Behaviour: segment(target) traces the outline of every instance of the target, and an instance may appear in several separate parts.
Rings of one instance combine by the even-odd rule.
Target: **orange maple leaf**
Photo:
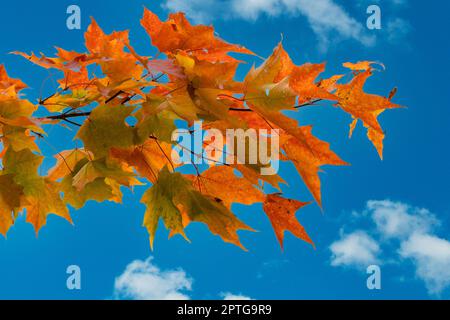
[[[315,245],[306,232],[304,228],[298,221],[295,214],[299,209],[309,204],[310,203],[301,202],[296,200],[283,198],[276,194],[271,194],[266,196],[266,199],[263,205],[263,209],[269,218],[281,247],[283,248],[284,232],[287,230],[297,237],[313,245]]]

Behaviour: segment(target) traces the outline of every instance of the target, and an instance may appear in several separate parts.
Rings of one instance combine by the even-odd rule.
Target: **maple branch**
[[[53,97],[57,94],[59,94],[65,92],[71,88],[71,87],[80,86],[85,86],[85,88],[89,87],[94,85],[93,80],[92,81],[85,83],[75,83],[70,85],[66,85],[61,91],[58,91],[50,95],[43,99],[39,98],[38,103],[40,105],[44,105],[45,102]]]
[[[105,103],[106,104],[107,104],[111,101],[113,100],[118,96],[123,93],[126,93],[122,90],[117,91],[114,95],[113,95],[106,100]]]
[[[315,106],[317,103],[322,101],[322,99],[314,99],[316,100],[312,100],[300,105],[295,106],[293,107],[297,109],[309,106]]]
[[[30,132],[36,135],[36,136],[40,138],[44,138],[43,134],[40,133],[33,130]]]
[[[91,113],[89,110],[88,112],[74,113],[69,113],[57,115],[49,116],[47,116],[39,119],[61,120],[68,120],[66,119],[71,118],[89,116]]]
[[[121,94],[126,92],[122,90],[119,90],[118,92],[109,98],[105,101],[105,104],[109,103],[111,101]],[[134,93],[130,95],[122,100],[121,104],[123,104],[129,101],[138,94]],[[149,81],[153,82],[158,82],[159,79],[165,75],[164,73],[160,73],[158,76],[154,77]],[[152,74],[149,73],[145,75],[140,79],[140,80],[144,79]],[[145,87],[140,87],[140,91],[141,90],[145,89]]]
[[[230,109],[229,107],[229,111],[233,111],[244,112],[253,112],[253,110],[251,109],[235,108],[231,107]]]
[[[68,119],[71,118],[88,116],[92,113],[90,111],[86,112],[76,113],[69,113],[74,110],[72,109],[58,115],[48,116],[39,119],[61,120],[76,126],[81,127],[80,124]],[[317,103],[322,101],[322,99],[314,99],[316,100],[309,101],[305,103],[300,105],[294,106],[294,108],[298,109],[309,106],[315,106]],[[245,112],[254,112],[254,110],[247,108],[240,108],[230,107],[228,111]],[[107,99],[105,103],[107,103],[118,97],[122,93],[126,93],[121,90],[114,94],[114,95]],[[125,98],[121,103],[122,104],[126,103],[134,97],[136,94],[135,92],[134,94]],[[241,99],[230,96],[227,96],[235,99],[241,101],[245,101],[245,99]],[[161,75],[155,79],[157,80],[162,76]],[[41,137],[43,135],[38,135]],[[228,95],[221,95],[226,96]]]
[[[198,158],[202,158],[202,159],[206,160],[222,165],[226,166],[230,166],[231,165],[225,162],[220,161],[213,159],[208,158],[198,154],[191,150],[183,146],[179,146],[184,150],[185,150],[193,155]]]
[[[323,100],[321,99],[315,99],[317,100],[312,100],[296,106],[293,107],[296,109],[298,109],[306,107],[314,106],[319,102]],[[230,108],[227,110],[231,111],[246,112],[253,112],[253,110],[252,109],[234,108]],[[242,101],[246,101],[244,100],[239,100]]]
[[[246,100],[243,98],[238,98],[231,95],[225,94],[220,94],[216,97],[218,98],[225,97],[236,101],[243,102]]]
[[[38,119],[62,120],[77,126],[81,127],[81,125],[73,121],[68,120],[68,118],[88,116],[92,113],[88,112],[80,113],[69,113],[75,109],[72,108],[67,111],[59,115],[47,116]],[[54,93],[50,95],[44,99],[39,99],[39,105],[45,106],[45,102],[56,95],[66,91],[70,89],[71,87],[75,86],[84,85],[87,87],[94,84],[90,82],[88,83],[78,83],[67,86],[60,91]],[[126,93],[125,91],[119,90],[105,101],[105,104],[107,104],[116,98],[120,95]],[[123,99],[122,104],[126,103],[134,97],[137,93],[134,93]],[[153,78],[149,81],[157,82],[160,78],[164,76],[164,73],[162,73]],[[140,78],[140,80],[144,79],[152,74],[146,74]],[[59,104],[54,105],[60,105],[66,107],[70,107],[69,105]],[[145,86],[140,88],[141,90],[145,89]]]
[[[73,125],[80,127],[83,125],[80,124],[75,122],[68,119],[64,119],[62,120]]]

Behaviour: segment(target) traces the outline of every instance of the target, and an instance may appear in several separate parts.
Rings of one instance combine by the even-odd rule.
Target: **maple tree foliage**
[[[318,205],[322,206],[319,173],[323,165],[348,165],[330,149],[329,144],[314,136],[312,126],[303,126],[282,112],[315,105],[319,101],[326,100],[351,115],[350,135],[359,120],[367,129],[367,135],[382,158],[384,133],[376,118],[384,111],[400,107],[391,102],[395,89],[386,98],[364,92],[364,83],[374,74],[373,62],[345,63],[346,73],[321,80],[326,64],[295,65],[280,43],[269,57],[257,68],[253,67],[241,82],[235,79],[236,71],[241,62],[228,54],[232,52],[247,55],[255,54],[242,46],[227,43],[216,36],[211,26],[191,25],[182,13],[173,14],[164,22],[146,8],[141,23],[159,53],[153,57],[139,55],[130,44],[127,31],[105,34],[93,19],[85,34],[86,54],[57,48],[56,57],[15,52],[40,67],[59,70],[61,74],[58,91],[34,104],[20,93],[27,86],[20,80],[10,78],[0,65],[0,133],[2,142],[0,184],[0,233],[6,234],[19,214],[26,214],[26,221],[32,224],[37,232],[45,225],[48,215],[55,214],[71,221],[68,206],[79,209],[89,200],[122,202],[122,188],[148,184],[141,201],[146,207],[143,225],[149,230],[151,246],[161,219],[172,235],[179,234],[186,238],[185,229],[190,223],[201,222],[225,241],[242,247],[237,230],[253,230],[230,211],[233,203],[248,205],[261,203],[281,245],[286,230],[309,243],[314,244],[295,216],[296,211],[308,204],[282,197],[280,186],[285,181],[278,175],[260,175],[260,165],[233,164],[213,165],[195,175],[181,174],[170,157],[172,146],[171,133],[176,127],[175,121],[183,120],[191,126],[195,120],[202,120],[205,126],[217,128],[239,128],[278,129],[282,160],[292,162]],[[81,140],[83,147],[55,152],[56,164],[45,176],[38,173],[44,158],[35,140],[47,138],[44,128],[58,125],[69,126],[77,129],[75,139]],[[265,184],[275,187],[281,193],[265,194]],[[47,116],[35,116],[37,109],[47,111]],[[131,117],[136,121],[132,126],[126,120]]]

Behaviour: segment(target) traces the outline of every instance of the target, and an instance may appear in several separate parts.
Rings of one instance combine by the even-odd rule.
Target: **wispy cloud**
[[[389,42],[394,43],[396,43],[402,40],[411,32],[412,28],[411,24],[407,21],[405,19],[399,18],[397,17],[392,19],[387,22],[387,35]]]
[[[401,7],[407,4],[409,0],[358,0],[357,3],[357,5],[366,7],[369,5],[375,4],[380,5],[386,5],[384,4],[390,5],[396,7]]]
[[[183,12],[192,20],[196,23],[201,23],[206,24],[210,23],[213,17],[217,17],[217,15],[220,11],[220,8],[225,5],[228,6],[228,3],[226,2],[214,0],[192,0],[188,1],[184,0],[167,0],[162,6],[166,9],[171,12]],[[224,17],[229,17],[229,15],[224,9]]]
[[[128,264],[123,273],[115,279],[113,297],[116,299],[141,300],[189,300],[191,297],[193,280],[182,268],[162,270],[153,263],[153,258],[151,257],[145,260],[135,260]],[[223,292],[218,295],[225,300],[251,300],[251,298],[242,294],[235,294],[228,292]]]
[[[429,210],[422,208],[416,208],[404,203],[398,202],[394,202],[387,200],[382,201],[367,201],[367,209],[370,213],[379,233],[386,238],[406,239],[414,233],[430,233],[439,223],[437,219]]]
[[[282,0],[288,10],[302,14],[308,19],[311,27],[318,37],[322,46],[327,46],[333,37],[336,36],[345,39],[353,39],[358,41],[367,46],[371,46],[375,44],[375,37],[368,35],[362,23],[361,23],[354,18],[341,6],[331,0],[318,0],[314,1],[304,0]]]
[[[368,219],[372,222],[374,227],[369,230],[371,237],[366,232],[356,231],[339,239],[330,245],[332,256],[331,265],[336,266],[351,266],[360,269],[368,266],[375,259],[379,259],[380,264],[384,259],[400,259],[413,262],[416,277],[424,282],[429,293],[438,295],[450,286],[450,241],[440,237],[436,233],[436,227],[440,225],[440,221],[427,209],[414,207],[404,203],[385,200],[381,201],[368,201],[365,210],[360,214],[353,214],[353,217],[361,222]],[[379,255],[383,249],[383,258]]]
[[[162,6],[171,11],[183,11],[194,21],[200,23],[210,23],[212,18],[216,18],[229,19],[234,18],[252,21],[256,20],[263,15],[267,16],[276,17],[283,15],[293,17],[303,17],[307,19],[311,28],[318,38],[321,49],[325,49],[332,41],[347,39],[353,39],[367,46],[372,46],[375,42],[375,38],[367,33],[364,27],[364,24],[354,18],[340,5],[333,0],[317,0],[313,1],[307,0],[225,0],[218,1],[214,0],[193,0],[189,1],[181,0],[169,0]]]

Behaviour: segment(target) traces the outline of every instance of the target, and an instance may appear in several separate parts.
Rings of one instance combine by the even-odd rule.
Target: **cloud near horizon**
[[[152,263],[153,258],[149,258],[144,261],[140,260],[132,261],[121,275],[115,279],[114,290],[114,297],[118,299],[149,300],[186,300],[190,299],[186,292],[192,290],[192,285],[193,281],[182,269],[162,271]]]
[[[153,263],[153,257],[150,257],[145,260],[135,260],[128,264],[122,274],[115,278],[113,298],[121,300],[191,300],[192,285],[194,281],[184,270],[180,268],[169,270],[162,270]],[[253,300],[249,297],[241,294],[235,294],[228,292],[223,292],[218,295],[225,300]]]
[[[253,300],[250,297],[242,295],[243,294],[233,294],[229,292],[224,292],[226,293],[221,293],[220,296],[223,297],[223,300]]]

